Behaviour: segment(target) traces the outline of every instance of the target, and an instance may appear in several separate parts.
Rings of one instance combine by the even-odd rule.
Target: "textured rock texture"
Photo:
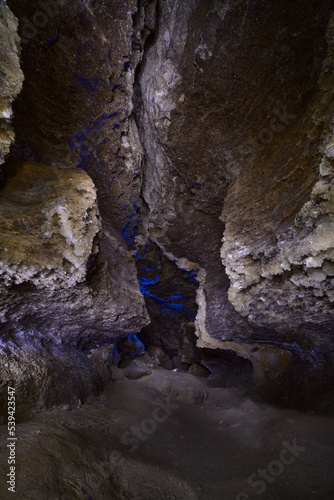
[[[62,171],[39,164],[17,161],[6,165],[9,171],[4,188],[0,192],[0,281],[2,290],[14,284],[31,283],[40,288],[68,288],[86,279],[88,259],[98,252],[96,238],[101,228],[94,185],[89,176],[80,170],[70,170]]]
[[[146,317],[143,301],[136,280],[134,263],[131,286],[125,286],[124,272],[117,281],[110,278],[107,265],[98,252],[98,242],[101,228],[96,199],[96,190],[90,177],[80,169],[62,170],[36,163],[13,160],[6,163],[6,182],[0,192],[0,296],[1,358],[0,381],[0,413],[6,414],[6,397],[8,384],[15,385],[19,402],[17,418],[26,418],[32,411],[62,403],[71,404],[86,400],[88,396],[97,392],[103,380],[103,371],[94,365],[87,356],[88,349],[107,343],[112,353],[115,341],[120,337],[141,329]],[[122,258],[130,268],[131,262],[124,244],[122,248],[114,247],[118,254],[118,263]],[[126,307],[127,301],[131,301],[131,309]]]
[[[334,278],[334,214],[333,45],[334,29],[331,0],[281,2],[257,0],[31,0],[0,0],[0,423],[7,423],[7,387],[15,386],[20,438],[17,455],[17,495],[27,499],[111,498],[124,499],[169,499],[246,498],[255,496],[247,479],[261,466],[273,471],[264,488],[267,498],[330,498],[333,493],[333,450],[329,443],[333,433],[332,419],[277,410],[250,401],[245,394],[293,409],[334,412],[333,284]],[[304,452],[289,470],[276,460],[286,443],[297,439]],[[0,467],[3,478],[8,472],[7,428],[0,427]],[[89,399],[110,382],[100,400]]]
[[[96,394],[101,387],[101,381],[99,373],[92,364],[87,362],[87,357],[77,349],[71,348],[65,345],[57,345],[51,342],[44,342],[31,336],[22,336],[14,341],[2,338],[0,345],[0,414],[6,421],[7,409],[8,386],[15,388],[17,404],[16,411],[16,421],[20,422],[29,418],[37,411],[66,403],[76,408],[86,401],[89,396]]]
[[[139,380],[121,380],[108,386],[104,395],[97,400],[71,411],[55,408],[36,416],[32,421],[24,422],[19,426],[16,468],[17,485],[15,494],[2,489],[2,500],[10,500],[14,496],[28,500],[83,500],[87,498],[125,500],[196,500],[261,498],[258,483],[266,485],[264,498],[305,499],[313,498],[317,500],[330,499],[334,486],[333,469],[334,453],[332,445],[334,432],[332,419],[272,408],[241,397],[237,390],[217,388],[207,390],[208,398],[199,407],[191,404],[190,393],[202,388],[202,395],[207,389],[193,376],[193,390],[186,383],[174,388],[173,395],[178,394],[177,400],[167,396],[143,377]],[[0,426],[0,469],[2,479],[8,474],[7,432],[5,426]],[[161,387],[173,386],[179,374],[157,371],[167,379]],[[259,474],[259,470],[270,479],[265,483]],[[252,474],[254,480],[253,484],[246,481]]]
[[[142,0],[50,1],[8,0],[8,5],[19,19],[25,85],[14,105],[16,138],[11,157],[24,162],[37,162],[45,172],[57,171],[59,184],[66,182],[75,167],[89,176],[96,191],[101,227],[96,239],[92,224],[82,247],[71,246],[71,239],[77,240],[77,227],[86,227],[81,211],[71,229],[56,199],[47,224],[39,212],[36,234],[44,234],[34,246],[57,239],[59,255],[46,248],[44,257],[50,268],[43,277],[19,266],[10,277],[6,260],[6,286],[0,308],[4,333],[24,332],[87,349],[111,348],[118,338],[140,332],[139,338],[149,345],[163,349],[171,368],[205,362],[194,346],[194,331],[200,348],[233,350],[253,365],[253,382],[266,384],[268,377],[277,385],[285,383],[284,372],[299,381],[303,363],[305,372],[327,372],[333,360],[332,275],[332,165],[333,161],[332,106],[332,33],[330,0],[286,3],[225,0]],[[8,179],[2,190],[10,189],[16,163],[12,161],[6,168]],[[215,360],[205,359],[214,376],[221,377]],[[53,225],[62,218],[62,229],[51,235]],[[46,284],[45,276],[65,285]],[[153,322],[149,327],[143,297]],[[70,205],[76,213],[82,201]]]
[[[10,147],[14,140],[14,132],[11,124],[11,120],[13,115],[12,108],[12,103],[21,90],[23,79],[23,74],[20,65],[20,39],[17,32],[18,28],[18,22],[6,4],[1,3],[0,8],[0,68],[1,72],[0,81],[0,166],[4,161],[5,156],[9,153]]]
[[[259,2],[167,1],[161,2],[155,38],[149,42],[139,74],[135,108],[146,156],[142,195],[148,207],[146,225],[149,236],[167,257],[184,270],[195,272],[198,283],[196,329],[200,346],[228,348],[231,340],[235,341],[232,347],[254,362],[253,349],[265,368],[267,348],[260,342],[271,342],[271,351],[276,353],[275,365],[280,366],[281,353],[279,345],[300,354],[300,346],[307,351],[326,352],[333,332],[331,296],[331,252],[332,244],[330,155],[333,99],[330,10],[329,2],[263,5]]]
[[[13,0],[8,3],[20,20],[20,33],[22,40],[22,65],[26,80],[23,90],[15,104],[17,140],[13,148],[13,156],[61,168],[65,179],[67,169],[80,168],[90,176],[97,190],[97,199],[103,227],[99,242],[100,258],[98,262],[99,277],[93,280],[100,292],[100,315],[96,311],[92,316],[105,317],[109,308],[112,319],[119,324],[119,331],[125,332],[129,317],[139,319],[131,322],[128,333],[138,332],[148,321],[143,299],[139,291],[134,263],[124,241],[132,238],[133,226],[138,217],[142,152],[135,123],[131,116],[134,72],[141,53],[141,43],[132,49],[133,37],[136,24],[144,31],[143,11],[137,11],[137,2],[96,2],[92,5],[80,2],[17,2]],[[103,292],[112,297],[113,307],[103,296]],[[150,21],[148,16],[146,32],[149,32]],[[88,309],[87,313],[88,323],[92,320]]]
[[[26,76],[22,94],[15,103],[15,127],[18,137],[12,149],[12,157],[3,168],[5,177],[0,188],[0,284],[1,288],[0,319],[2,337],[15,344],[20,341],[34,354],[33,339],[49,343],[48,353],[42,350],[40,355],[41,361],[55,378],[63,371],[60,345],[72,347],[64,357],[64,363],[68,365],[72,352],[73,366],[77,366],[78,380],[70,369],[68,375],[74,387],[78,381],[87,387],[86,396],[100,388],[100,377],[88,357],[89,351],[105,344],[112,350],[116,341],[121,337],[139,332],[149,321],[138,283],[135,265],[121,233],[128,230],[132,214],[136,211],[140,186],[135,180],[140,173],[142,150],[131,114],[132,85],[136,63],[131,66],[133,21],[132,17],[137,11],[136,3],[108,5],[101,1],[92,8],[86,2],[7,2],[19,19],[22,50],[22,68]],[[43,371],[29,370],[22,347],[22,365],[28,368],[12,372],[12,383],[24,389],[31,381],[32,395],[21,391],[21,407],[31,408],[31,397],[40,408],[47,405],[47,398],[70,403],[71,391],[61,391],[57,385],[51,387],[48,397],[38,388],[45,376]],[[2,42],[11,41],[13,55],[7,46],[7,58],[1,95],[9,104],[20,89],[23,74],[19,68],[17,23],[7,7],[1,6],[8,18]],[[2,373],[1,397],[4,402],[7,377]],[[8,362],[17,356],[8,350]],[[103,216],[103,231],[98,206]],[[138,22],[144,22],[138,13]]]
[[[1,296],[0,315],[2,327],[9,332],[22,331],[34,331],[36,335],[76,343],[96,342],[105,338],[116,339],[121,335],[140,330],[147,319],[142,298],[136,280],[135,268],[123,245],[123,249],[111,243],[118,255],[118,263],[123,259],[124,267],[133,265],[132,283],[128,284],[123,272],[118,280],[113,280],[106,263],[99,254],[98,243],[101,227],[96,199],[96,191],[90,177],[83,170],[61,169],[17,160],[6,163],[8,173],[5,184],[0,193],[0,225],[1,229],[0,272]],[[126,308],[127,300],[131,301],[131,308]],[[113,238],[107,231],[104,238]]]
[[[90,175],[97,189],[99,210],[102,215],[103,227],[100,244],[101,252],[108,265],[113,297],[118,297],[119,319],[124,311],[132,309],[134,316],[143,317],[138,322],[137,331],[148,321],[139,291],[134,264],[121,236],[122,231],[131,236],[132,216],[136,216],[140,182],[135,179],[140,176],[142,150],[133,120],[129,118],[132,110],[131,96],[136,62],[130,63],[132,52],[133,17],[138,10],[135,2],[119,4],[97,2],[92,8],[81,2],[44,2],[37,3],[12,1],[8,3],[20,19],[20,32],[22,40],[22,66],[26,76],[26,83],[20,96],[15,105],[17,138],[12,155],[29,160],[39,160],[45,164],[62,168],[65,183],[74,166],[80,167]],[[145,23],[139,11],[138,23]],[[131,305],[126,303],[126,296],[130,299]],[[101,289],[105,287],[102,277]],[[142,48],[138,43],[137,52]]]
[[[136,0],[121,2],[113,0],[92,2],[72,1],[33,2],[26,0],[10,0],[9,5],[21,21],[20,32],[22,39],[22,65],[26,80],[23,90],[15,104],[17,142],[13,151],[16,156],[39,161],[48,165],[58,165],[62,168],[76,166],[85,170],[92,178],[97,188],[100,212],[106,222],[111,221],[112,225],[131,239],[133,223],[141,203],[139,198],[141,183],[142,149],[138,136],[137,128],[132,116],[132,100],[135,71],[141,56],[142,44],[141,35],[145,37],[154,26],[155,17],[150,14],[156,3],[148,2],[146,17],[143,8],[138,9]]]
[[[334,202],[333,179],[334,137],[333,118],[334,114],[333,73],[334,55],[333,51],[334,19],[332,17],[327,32],[328,52],[320,74],[316,91],[308,106],[286,133],[275,141],[275,149],[269,148],[261,153],[248,172],[241,176],[233,185],[226,200],[222,217],[226,224],[222,256],[231,284],[229,291],[229,300],[242,315],[249,318],[253,324],[275,328],[279,331],[291,332],[309,324],[333,328],[334,312],[333,306],[334,246]],[[278,168],[279,151],[284,151],[286,159]],[[311,180],[313,185],[306,198],[300,191],[308,187]],[[305,140],[313,140],[311,155]],[[293,136],[296,144],[288,146]],[[300,186],[295,184],[299,178]]]

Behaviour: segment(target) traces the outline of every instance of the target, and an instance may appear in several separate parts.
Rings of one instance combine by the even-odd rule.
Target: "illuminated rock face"
[[[147,225],[150,238],[161,248],[162,252],[182,269],[195,271],[198,280],[196,329],[200,346],[224,348],[224,341],[238,340],[286,343],[309,341],[321,344],[323,329],[332,331],[332,270],[333,226],[331,210],[332,120],[333,113],[332,28],[328,24],[330,17],[329,2],[323,2],[316,7],[300,2],[284,6],[273,3],[265,8],[257,0],[251,4],[230,2],[166,1],[161,3],[159,25],[155,41],[148,46],[139,75],[138,110],[141,137],[146,153],[143,189],[143,196],[149,208]]]
[[[17,33],[18,25],[17,20],[7,6],[3,4],[0,7],[0,59],[1,63],[0,92],[0,166],[4,161],[5,156],[9,153],[10,147],[14,140],[14,132],[11,124],[11,120],[13,115],[12,108],[12,103],[22,87],[23,78],[23,74],[20,67],[20,39]]]
[[[101,224],[98,211],[95,187],[90,177],[80,169],[70,169],[62,170],[36,163],[12,160],[5,165],[8,172],[4,186],[0,191],[0,287],[1,292],[0,319],[3,329],[12,332],[35,332],[35,335],[72,344],[84,339],[83,343],[111,342],[120,336],[140,330],[147,322],[144,302],[136,282],[135,265],[127,254],[125,244],[117,246],[117,240],[112,242],[113,232],[105,230],[114,250],[114,261],[126,269],[128,273],[108,271],[108,266],[99,253],[98,243],[101,237]]]
[[[69,170],[63,171],[35,163],[15,161],[8,165],[9,173],[5,186],[0,192],[0,284],[7,287],[16,284],[31,283],[38,287],[57,288],[67,288],[86,279],[88,258],[98,252],[95,239],[101,228],[98,212],[95,187],[90,177],[81,170]]]
[[[289,332],[310,325],[323,325],[332,328],[334,317],[333,305],[334,247],[334,189],[333,152],[334,130],[333,125],[334,107],[333,80],[334,48],[333,44],[334,24],[333,17],[327,31],[328,52],[318,82],[317,91],[309,106],[296,123],[275,142],[275,149],[268,147],[252,166],[251,170],[235,181],[227,197],[222,217],[226,224],[222,250],[222,259],[231,282],[228,296],[237,311],[256,325],[275,328],[279,331]],[[313,155],[303,149],[303,136],[306,130],[314,138]],[[278,167],[277,161],[278,151],[290,151],[292,156]],[[314,184],[308,196],[301,194],[312,179]],[[296,141],[295,152],[288,146],[292,136]],[[301,186],[295,187],[298,178]]]
[[[6,184],[2,187],[1,206],[15,216],[2,218],[0,320],[5,334],[29,334],[86,349],[113,342],[121,336],[140,332],[148,323],[143,294],[153,322],[142,334],[177,355],[196,330],[199,347],[233,349],[254,364],[257,380],[280,373],[294,365],[295,356],[311,360],[332,353],[333,206],[332,177],[333,153],[333,98],[330,0],[263,5],[262,0],[252,2],[183,0],[151,0],[42,1],[8,0],[8,5],[19,19],[25,84],[14,105],[16,139],[11,155],[22,163],[8,163]],[[15,180],[18,171],[33,179],[24,196]]]
[[[0,193],[1,217],[1,265],[0,278],[1,294],[0,315],[2,329],[13,334],[26,332],[86,348],[97,343],[113,343],[118,337],[138,332],[149,320],[137,280],[135,264],[122,236],[122,231],[131,236],[133,217],[138,212],[142,150],[131,114],[134,73],[130,63],[132,47],[131,38],[126,35],[133,29],[132,14],[136,13],[136,3],[132,0],[124,4],[98,2],[92,10],[83,2],[7,2],[14,14],[18,16],[22,50],[22,67],[25,73],[25,86],[14,104],[16,140],[11,153],[20,160],[11,159],[5,167],[6,180]],[[13,22],[10,29],[15,40],[17,25]]]

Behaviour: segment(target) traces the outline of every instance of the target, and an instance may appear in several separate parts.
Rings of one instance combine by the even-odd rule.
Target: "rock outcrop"
[[[100,375],[88,357],[92,350],[106,344],[111,351],[119,338],[139,332],[149,321],[137,278],[135,264],[122,236],[138,198],[139,185],[135,185],[136,171],[140,172],[142,151],[133,121],[129,118],[132,110],[131,97],[134,71],[128,70],[132,44],[125,34],[132,29],[131,13],[136,11],[134,2],[113,16],[109,11],[108,18],[102,3],[93,11],[79,2],[69,5],[62,11],[63,6],[45,2],[37,5],[8,2],[20,19],[20,30],[22,45],[22,65],[26,78],[22,93],[15,104],[17,138],[12,150],[12,157],[3,167],[4,178],[0,187],[0,322],[2,338],[15,347],[7,349],[8,367],[19,363],[21,370],[9,369],[1,373],[1,400],[4,405],[6,385],[10,382],[19,388],[22,409],[31,410],[33,400],[39,408],[51,401],[66,402],[79,396],[76,390],[62,391],[51,381],[68,368],[69,386],[86,386],[87,390],[82,392],[83,399],[101,387]],[[17,22],[6,5],[1,6],[4,26],[1,39],[7,54],[3,58],[3,84],[0,90],[5,112],[19,91],[22,80]],[[11,112],[5,117],[11,137],[2,147],[2,159],[6,155],[14,136],[9,127]],[[116,66],[110,59],[110,47],[108,41],[119,27],[119,38],[114,40],[113,56]],[[74,18],[78,29],[74,52],[68,33],[73,31]],[[46,369],[36,370],[30,368],[31,359],[34,355]],[[97,28],[96,36],[87,40],[88,26]],[[45,29],[57,32],[53,39],[43,37]],[[92,54],[100,54],[94,70],[91,63]],[[35,342],[49,344],[47,349],[35,349]],[[115,178],[116,195],[108,191]],[[86,76],[91,71],[102,71],[100,76]],[[69,369],[71,354],[77,371]],[[50,372],[46,391],[44,381],[46,371]],[[111,158],[120,165],[111,164]],[[103,216],[101,224],[99,208]],[[119,168],[119,174],[112,175]]]
[[[136,106],[140,135],[146,154],[142,194],[148,208],[147,223],[149,238],[181,269],[194,272],[198,281],[196,331],[201,347],[232,348],[255,363],[265,369],[268,347],[271,351],[278,374],[283,347],[298,355],[322,356],[332,352],[333,315],[332,304],[332,253],[333,243],[331,158],[333,102],[332,83],[332,30],[329,1],[314,5],[299,2],[289,5],[270,4],[265,9],[260,2],[178,1],[162,1],[154,42],[148,45],[138,78]]]
[[[251,165],[248,172],[238,178],[231,188],[225,202],[223,218],[226,224],[222,256],[231,284],[228,295],[230,301],[241,315],[248,318],[252,324],[276,329],[290,334],[303,328],[306,333],[308,326],[318,329],[319,336],[322,329],[333,329],[334,311],[333,307],[334,245],[334,198],[333,181],[334,135],[333,120],[334,112],[333,73],[334,55],[333,50],[334,18],[331,18],[327,32],[328,54],[323,64],[315,93],[305,110],[283,134],[275,139],[275,148],[266,147]],[[284,152],[285,162],[280,159],[280,152]]]
[[[14,132],[11,123],[13,114],[12,109],[12,103],[22,89],[23,75],[20,65],[20,39],[17,32],[19,23],[5,3],[1,3],[0,8],[0,55],[1,65],[0,88],[0,176],[1,174],[1,165],[9,152],[11,144],[14,142]]]
[[[88,259],[98,253],[97,238],[101,228],[94,185],[90,177],[81,170],[69,170],[63,171],[40,164],[16,161],[7,164],[8,172],[5,185],[0,192],[0,289],[23,283],[32,283],[38,288],[69,288],[86,279]]]
[[[119,337],[138,333],[140,340],[165,350],[172,366],[192,365],[202,359],[194,346],[195,331],[199,348],[232,350],[253,364],[254,383],[265,383],[267,379],[284,380],[284,372],[296,380],[304,373],[332,373],[333,358],[333,212],[332,171],[333,157],[332,28],[330,0],[286,4],[212,0],[140,0],[54,1],[8,0],[8,5],[19,19],[25,86],[14,104],[16,140],[10,155],[21,163],[8,162],[2,193],[12,190],[17,165],[39,165],[32,193],[49,172],[55,173],[61,198],[62,186],[71,192],[66,212],[50,192],[40,203],[45,205],[28,224],[20,215],[9,229],[28,247],[2,256],[3,289],[0,308],[3,332],[14,336],[19,332],[76,346],[89,352],[106,344],[109,350]],[[76,197],[83,181],[91,195]],[[34,265],[25,262],[30,252]],[[7,227],[6,215],[1,227]]]
[[[121,272],[114,281],[106,263],[100,255],[98,243],[101,236],[101,224],[98,211],[95,187],[90,177],[81,169],[59,169],[40,164],[12,160],[5,165],[8,172],[5,185],[0,192],[0,288],[1,292],[0,319],[2,329],[13,334],[20,332],[34,332],[37,337],[77,344],[93,343],[108,339],[112,341],[122,335],[126,335],[140,330],[147,320],[144,304],[136,279],[135,265],[127,254],[125,245],[118,247],[113,243],[119,263],[123,258],[123,267],[132,267],[132,280],[129,286]],[[127,300],[131,301],[131,308],[126,307]],[[113,236],[106,232],[105,238]]]

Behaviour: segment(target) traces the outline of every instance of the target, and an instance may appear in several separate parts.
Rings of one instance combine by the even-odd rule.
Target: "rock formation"
[[[333,91],[332,27],[328,1],[316,6],[299,2],[292,5],[273,5],[265,9],[259,2],[167,2],[161,2],[158,26],[154,40],[147,48],[138,78],[136,99],[140,136],[147,155],[142,195],[149,208],[147,225],[150,237],[166,256],[184,270],[195,272],[199,285],[196,298],[198,309],[195,323],[200,347],[231,348],[253,362],[256,373],[268,371],[273,375],[287,368],[289,355],[310,359],[309,367],[324,363],[322,357],[333,356],[332,343],[333,326],[332,271],[333,246],[332,183]]]
[[[229,364],[236,352],[243,362],[253,364],[253,381],[264,386],[270,381],[300,381],[306,373],[305,392],[319,383],[325,388],[333,375],[333,186],[333,22],[329,0],[280,4],[233,0],[142,0],[52,1],[11,0],[1,7],[1,49],[5,54],[0,91],[4,137],[1,147],[2,162],[14,138],[10,123],[12,102],[21,89],[20,51],[16,15],[22,47],[21,66],[26,81],[13,106],[16,139],[4,168],[0,196],[0,280],[1,290],[0,317],[3,344],[11,342],[13,353],[29,342],[47,343],[49,355],[59,345],[79,356],[96,390],[99,370],[107,359],[117,358],[115,343],[128,335],[137,335],[147,345],[163,348],[170,358],[170,367],[207,366],[214,374],[218,361]],[[3,387],[11,375],[2,375]]]
[[[312,326],[321,334],[321,330],[333,329],[334,222],[333,159],[334,136],[333,121],[333,50],[334,20],[332,16],[327,33],[327,55],[323,63],[314,95],[303,113],[290,120],[294,122],[275,142],[275,151],[265,147],[258,158],[253,160],[250,170],[234,183],[225,202],[223,218],[226,224],[222,257],[230,279],[229,300],[241,315],[248,318],[252,324],[274,328],[289,335]],[[269,138],[274,134],[271,126],[266,132]],[[284,152],[285,157],[282,162],[278,150]],[[275,188],[269,194],[268,183]],[[259,201],[253,200],[254,193]]]
[[[0,444],[0,477],[8,475],[8,437],[15,413],[19,439],[16,458],[17,498],[32,500],[99,498],[205,500],[214,498],[248,500],[260,489],[269,498],[333,498],[332,415],[334,411],[334,199],[333,176],[334,154],[334,18],[332,0],[286,2],[249,0],[0,0]],[[11,494],[0,484],[0,498],[13,498]],[[259,465],[257,487],[250,481]],[[8,404],[8,386],[17,406]],[[310,415],[285,408],[327,414]],[[280,459],[289,451],[290,462]]]
[[[20,39],[17,32],[18,28],[18,22],[10,10],[5,4],[0,4],[0,49],[1,67],[0,90],[0,165],[4,162],[4,158],[10,152],[10,147],[14,140],[14,132],[11,124],[11,120],[13,115],[12,108],[12,103],[22,88],[23,74],[20,65]]]
[[[1,250],[0,282],[2,290],[6,290],[9,286],[25,283],[32,283],[38,288],[46,287],[51,290],[55,288],[65,289],[85,280],[89,257],[97,253],[95,239],[100,230],[95,188],[90,177],[80,170],[69,170],[63,171],[37,164],[17,161],[7,164],[9,172],[4,186],[0,194],[1,200],[0,206],[2,223],[0,240]]]

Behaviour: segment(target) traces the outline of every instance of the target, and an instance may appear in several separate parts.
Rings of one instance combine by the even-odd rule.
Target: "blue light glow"
[[[93,174],[98,177],[110,183],[114,180],[119,165],[117,162],[111,170],[110,169],[109,165],[107,166],[105,161],[100,159],[102,148],[105,144],[105,133],[101,134],[101,130],[105,127],[109,129],[116,129],[120,122],[112,123],[119,117],[119,112],[115,112],[111,114],[103,114],[98,120],[90,122],[83,131],[78,133],[71,137],[68,141],[69,148],[78,159],[76,165],[79,168],[86,170],[89,168],[93,168]]]
[[[116,365],[122,360],[126,359],[139,357],[145,353],[145,348],[144,344],[140,341],[135,333],[133,333],[119,339],[116,343],[114,347],[114,351],[115,355]]]
[[[97,89],[103,85],[103,80],[99,78],[86,78],[76,73],[75,72],[72,76],[77,80],[78,84],[76,88],[79,90],[83,90],[83,89],[87,90],[91,92],[95,92]]]
[[[57,31],[55,36],[51,38],[42,37],[42,39],[46,41],[49,44],[47,45],[51,45],[54,42],[58,40],[58,31]]]
[[[161,274],[160,263],[151,263],[148,265],[145,254],[149,251],[146,246],[137,252],[135,261],[138,272],[138,280],[141,292],[143,295],[152,299],[158,304],[165,306],[162,308],[163,314],[172,313],[179,313],[187,317],[193,322],[196,316],[184,306],[182,302],[186,297],[178,293],[171,295],[167,298],[158,297],[154,292],[154,286],[160,282]],[[189,272],[185,271],[185,278],[190,280],[198,285],[198,283],[195,279],[196,274],[192,271]]]
[[[128,204],[124,204],[122,207],[123,210],[130,212],[127,216],[127,221],[122,229],[120,228],[122,236],[126,243],[130,249],[134,244],[134,239],[136,235],[139,223],[143,221],[140,217],[140,210],[141,200],[137,199],[132,205]]]
[[[82,492],[88,499],[89,500],[93,500],[93,499],[90,494],[89,494],[84,490],[82,488]]]

